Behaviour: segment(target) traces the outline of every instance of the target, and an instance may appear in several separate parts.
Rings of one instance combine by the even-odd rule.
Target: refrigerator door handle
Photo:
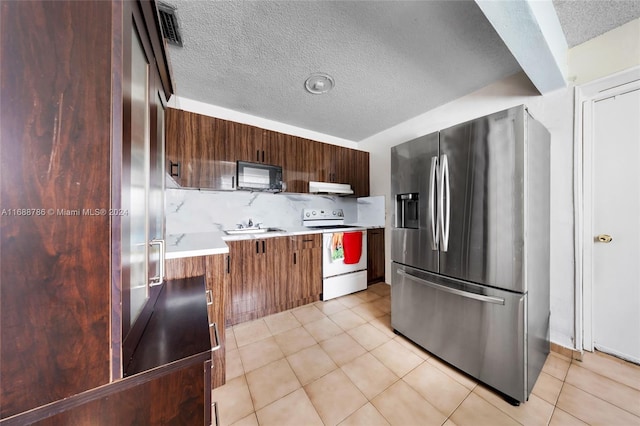
[[[431,245],[432,250],[438,250],[439,236],[438,231],[440,227],[440,219],[438,215],[438,221],[436,224],[436,212],[435,208],[436,200],[436,184],[438,173],[438,157],[434,155],[431,159],[431,164],[429,184],[429,197],[428,195],[429,210],[431,233],[432,238]]]
[[[448,161],[447,155],[442,155],[440,158],[441,169],[439,191],[439,204],[438,208],[439,212],[439,218],[441,233],[441,251],[446,252],[448,249],[450,222],[450,183]]]
[[[502,298],[482,295],[457,289],[439,284],[428,281],[407,272],[401,269],[397,269],[397,274],[407,278],[417,283],[422,284],[440,291],[446,292],[467,298],[477,300],[483,302],[495,304],[504,305],[506,301]]]

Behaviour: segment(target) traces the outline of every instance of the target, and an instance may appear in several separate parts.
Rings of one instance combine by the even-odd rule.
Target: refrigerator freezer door
[[[442,245],[439,260],[439,272],[443,275],[518,292],[526,292],[524,276],[524,198],[525,194],[524,175],[524,107],[517,107],[449,128],[440,132],[440,156],[448,160],[448,190],[446,194],[440,194],[450,206],[450,216],[442,219],[448,227],[448,244],[445,252]]]
[[[391,232],[391,245],[392,259],[397,262],[414,266],[436,272],[438,268],[438,261],[436,219],[436,200],[435,180],[438,164],[438,146],[439,136],[437,132],[413,140],[391,148],[391,194],[395,204],[393,221],[394,225]]]
[[[515,399],[524,402],[528,395],[525,359],[526,295],[498,290],[478,285],[453,280],[405,266],[392,263],[392,327],[396,330],[438,357]]]

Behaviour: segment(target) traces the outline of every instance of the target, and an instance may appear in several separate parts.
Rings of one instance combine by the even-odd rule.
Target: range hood
[[[335,183],[321,182],[309,181],[309,193],[325,194],[346,195],[352,195],[354,192],[349,184],[341,184]]]

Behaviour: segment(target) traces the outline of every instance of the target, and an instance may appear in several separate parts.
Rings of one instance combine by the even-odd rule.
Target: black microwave
[[[237,161],[236,173],[237,189],[246,190],[272,192],[279,192],[283,191],[282,172],[282,167],[280,166],[241,161]]]

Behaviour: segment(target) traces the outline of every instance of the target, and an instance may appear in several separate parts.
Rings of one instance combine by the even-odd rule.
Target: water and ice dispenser
[[[396,220],[395,228],[411,228],[415,229],[419,228],[419,200],[418,193],[405,193],[396,195],[396,210],[395,214]]]

